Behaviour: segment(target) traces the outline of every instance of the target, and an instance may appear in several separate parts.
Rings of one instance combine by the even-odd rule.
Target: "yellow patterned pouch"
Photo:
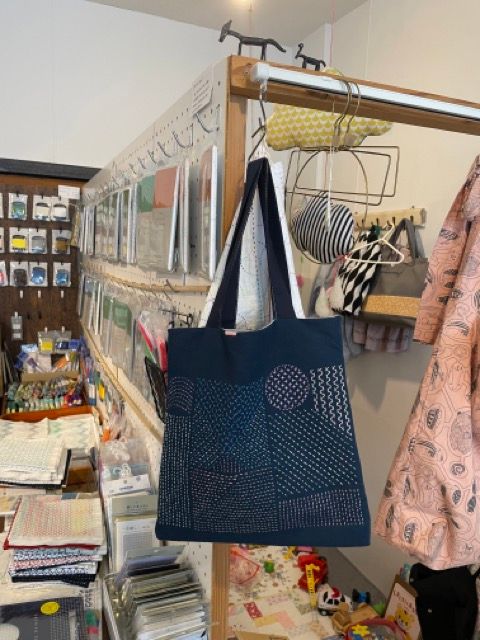
[[[330,112],[287,105],[276,105],[273,113],[267,121],[267,131],[266,140],[268,145],[275,150],[285,150],[293,148],[330,147],[334,136],[334,124],[339,115]],[[340,144],[335,145],[359,146],[367,136],[381,135],[391,130],[392,122],[355,116],[351,121],[349,126],[350,117],[346,117],[341,125]],[[326,68],[324,72],[336,75],[343,75],[335,68]]]

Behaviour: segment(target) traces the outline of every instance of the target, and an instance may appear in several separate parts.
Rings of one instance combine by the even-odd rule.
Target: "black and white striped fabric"
[[[352,213],[349,208],[342,204],[334,204],[331,208],[330,226],[327,225],[327,217],[328,197],[322,195],[310,199],[304,208],[293,219],[291,231],[293,239],[298,249],[303,252],[307,252],[318,262],[326,264],[334,262],[338,257],[347,254],[352,248],[354,241],[353,237],[354,219]]]
[[[373,282],[381,255],[381,247],[377,242],[375,244],[355,252],[354,257],[358,259],[376,261],[376,263],[361,263],[354,261],[346,261],[339,270],[338,277],[340,279],[344,297],[342,309],[335,310],[350,315],[357,316],[360,312],[363,302],[367,295]],[[360,246],[366,243],[372,242],[378,238],[374,232],[363,232],[359,237],[355,246]]]

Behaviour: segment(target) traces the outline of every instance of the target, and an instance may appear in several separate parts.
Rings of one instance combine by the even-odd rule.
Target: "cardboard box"
[[[288,640],[288,636],[283,636],[267,634],[263,634],[254,632],[241,631],[237,631],[236,634],[237,640]]]

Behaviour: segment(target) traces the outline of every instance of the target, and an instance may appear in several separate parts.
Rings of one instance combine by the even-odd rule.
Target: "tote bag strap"
[[[252,162],[248,166],[245,188],[236,228],[233,237],[225,267],[224,274],[207,322],[206,327],[234,328],[236,319],[241,261],[242,239],[249,218],[252,213],[255,194],[258,187],[260,205],[264,229],[267,259],[271,288],[274,318],[287,319],[296,319],[293,307],[285,248],[274,186],[269,163],[266,157]]]
[[[406,230],[411,259],[415,259],[420,257],[416,238],[415,233],[415,228],[412,222],[407,218],[403,218],[396,227],[389,241],[392,245],[396,247],[401,233]]]

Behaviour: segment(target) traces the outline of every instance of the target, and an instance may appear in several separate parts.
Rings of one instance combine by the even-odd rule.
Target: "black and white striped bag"
[[[303,252],[307,252],[317,261],[325,264],[334,262],[337,258],[350,252],[354,243],[353,233],[354,227],[354,218],[349,208],[342,204],[335,204],[331,206],[330,226],[327,222],[328,197],[323,195],[310,198],[304,208],[296,214],[292,222],[291,229],[292,237],[298,249]]]

